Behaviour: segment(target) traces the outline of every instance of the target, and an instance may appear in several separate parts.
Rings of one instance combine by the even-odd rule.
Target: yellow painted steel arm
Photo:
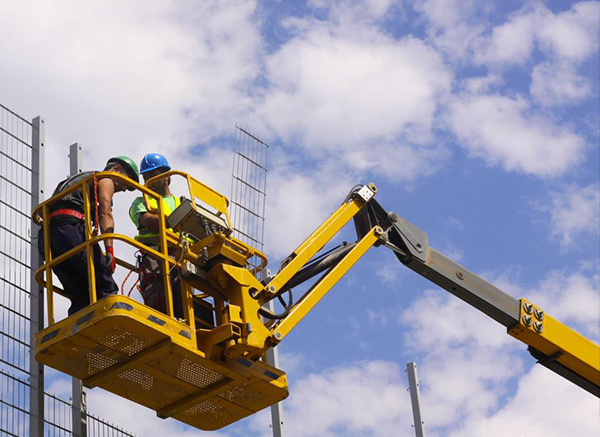
[[[383,235],[383,231],[381,227],[377,226],[366,235],[357,244],[344,258],[315,284],[311,288],[305,295],[303,299],[295,305],[288,316],[279,324],[271,330],[271,336],[274,341],[278,342],[285,338],[296,325],[301,321],[344,275],[379,239]]]
[[[516,338],[547,357],[548,364],[557,363],[585,379],[600,387],[600,347],[596,344],[570,328],[545,313],[542,309],[525,299],[521,299],[519,323],[508,329],[508,334]],[[541,355],[540,360],[545,359]]]
[[[261,292],[262,295],[260,300],[261,304],[268,302],[297,272],[309,262],[311,258],[329,242],[361,209],[376,194],[377,189],[373,183],[368,186],[364,186],[362,195],[355,194],[348,202],[344,202],[334,213],[329,216],[326,221],[304,241],[288,258],[288,262],[283,268]]]

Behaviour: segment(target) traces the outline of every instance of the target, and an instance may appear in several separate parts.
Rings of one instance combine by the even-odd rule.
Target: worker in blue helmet
[[[150,153],[144,156],[140,164],[140,172],[148,188],[162,196],[161,202],[166,217],[181,204],[181,199],[170,192],[170,177],[165,177],[150,184],[146,183],[154,177],[172,170],[165,156],[156,153]],[[138,235],[134,238],[157,251],[159,246],[159,227],[158,202],[155,198],[139,196],[133,202],[129,211],[130,217],[138,230]],[[166,314],[166,296],[163,283],[162,264],[145,252],[141,254],[140,267],[140,288],[145,304]],[[173,268],[170,273],[173,298],[174,317],[183,319],[183,311],[179,270]]]

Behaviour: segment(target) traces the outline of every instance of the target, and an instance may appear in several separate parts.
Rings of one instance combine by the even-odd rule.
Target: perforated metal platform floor
[[[219,429],[284,399],[288,396],[286,374],[260,361],[256,362],[240,359],[225,363],[208,360],[193,344],[189,326],[178,322],[125,296],[116,295],[107,297],[36,334],[36,359],[43,364],[80,379],[89,387],[99,387],[152,409],[162,418],[170,417],[203,430]]]

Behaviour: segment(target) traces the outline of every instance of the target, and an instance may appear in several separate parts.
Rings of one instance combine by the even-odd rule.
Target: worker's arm
[[[159,219],[158,214],[150,213],[151,212],[146,212],[140,216],[140,224],[154,232],[158,232],[159,228]]]
[[[112,200],[115,190],[113,181],[109,178],[104,178],[98,181],[98,193],[99,215],[99,225],[101,233],[114,233],[114,220],[112,212]],[[112,239],[104,240],[106,249],[112,247],[113,243]]]

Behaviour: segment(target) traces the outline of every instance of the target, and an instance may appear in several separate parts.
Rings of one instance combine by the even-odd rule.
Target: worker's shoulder
[[[133,201],[130,207],[132,209],[143,209],[145,210],[146,208],[143,196],[137,196]]]

